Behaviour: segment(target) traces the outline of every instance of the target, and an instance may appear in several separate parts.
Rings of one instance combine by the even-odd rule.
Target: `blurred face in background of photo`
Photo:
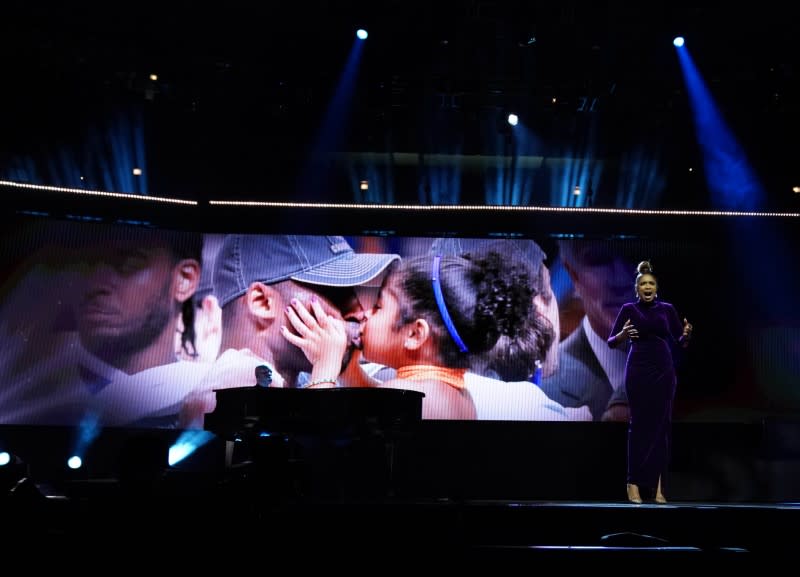
[[[622,252],[616,252],[606,242],[571,242],[562,246],[562,262],[569,275],[576,293],[580,298],[586,315],[594,331],[604,338],[608,335],[622,305],[633,300],[630,279],[630,272],[635,269],[636,261]]]

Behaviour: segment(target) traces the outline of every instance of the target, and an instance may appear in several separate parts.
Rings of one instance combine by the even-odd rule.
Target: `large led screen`
[[[657,302],[668,303],[694,328],[688,348],[671,341],[677,378],[674,411],[675,420],[750,422],[768,416],[796,415],[800,405],[800,322],[796,292],[787,275],[798,259],[796,246],[768,228],[735,230],[711,240],[690,240],[677,229],[673,238],[629,238],[570,235],[499,237],[326,236],[203,234],[143,227],[33,218],[13,222],[2,234],[3,279],[0,314],[0,424],[202,428],[205,415],[215,410],[218,389],[259,386],[304,388],[355,387],[405,388],[424,392],[423,419],[499,421],[625,421],[628,415],[624,379],[628,343],[611,348],[607,343],[622,305],[635,301],[636,264],[649,259],[657,278]]]

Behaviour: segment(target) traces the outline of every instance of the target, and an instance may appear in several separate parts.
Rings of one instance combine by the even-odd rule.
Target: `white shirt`
[[[472,397],[476,410],[478,420],[516,421],[592,421],[592,416],[588,407],[566,408],[550,398],[536,385],[528,381],[506,382],[467,372],[465,376],[465,387]]]
[[[4,371],[5,385],[0,393],[0,423],[58,425],[77,425],[88,420],[103,426],[136,426],[139,421],[164,418],[177,414],[186,396],[196,388],[211,366],[207,363],[181,361],[153,367],[134,374],[128,374],[91,355],[81,344],[76,333],[70,332],[55,338],[51,354],[43,354],[37,361],[12,374]]]

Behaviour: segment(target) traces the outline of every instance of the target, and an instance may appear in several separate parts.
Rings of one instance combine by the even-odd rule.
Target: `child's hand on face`
[[[312,296],[309,308],[296,298],[292,298],[290,305],[286,309],[286,314],[296,334],[285,325],[281,327],[282,333],[287,340],[302,350],[312,366],[312,381],[321,378],[335,377],[339,374],[344,356],[348,346],[349,340],[344,321],[336,318],[325,312],[318,298]]]

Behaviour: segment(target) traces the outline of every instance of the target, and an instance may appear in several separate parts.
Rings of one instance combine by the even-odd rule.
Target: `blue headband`
[[[432,274],[432,283],[435,299],[444,324],[448,331],[451,337],[462,353],[468,352],[468,349],[460,337],[455,327],[447,309],[444,299],[439,278],[441,255],[437,255],[433,257]]]

